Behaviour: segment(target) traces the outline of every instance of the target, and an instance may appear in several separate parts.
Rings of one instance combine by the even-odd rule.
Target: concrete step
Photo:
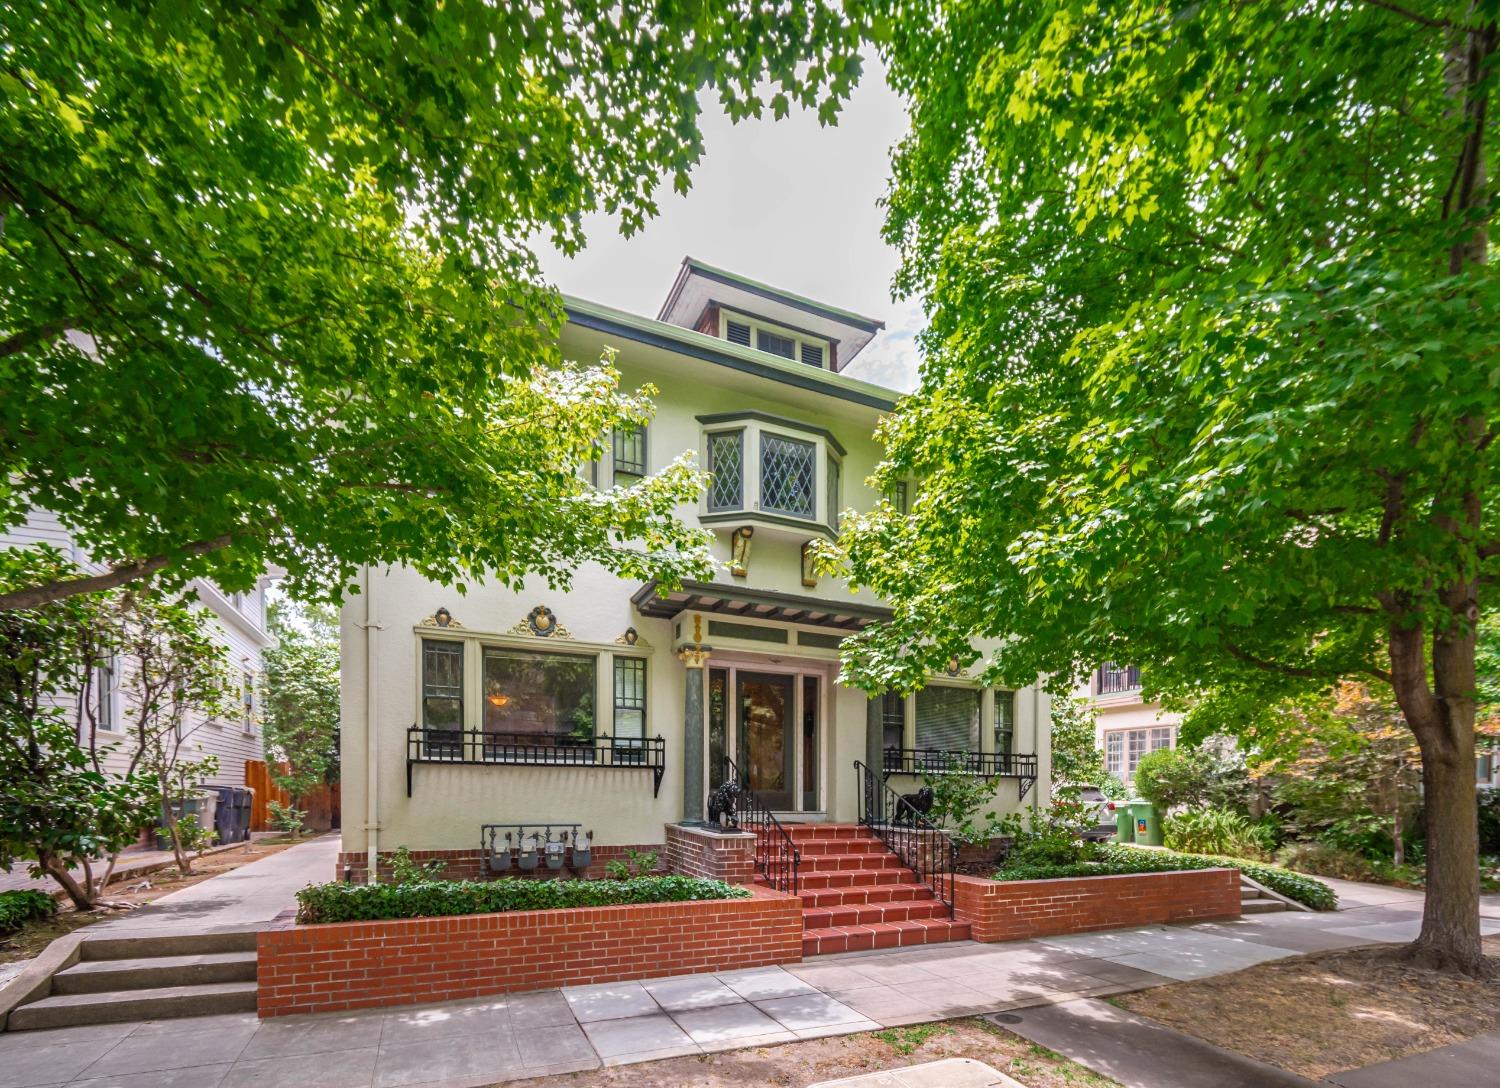
[[[1258,898],[1256,899],[1243,899],[1241,903],[1241,911],[1242,915],[1283,912],[1288,909],[1285,903],[1266,898]]]
[[[809,956],[965,940],[970,937],[970,925],[943,917],[871,925],[805,930],[803,940],[803,956]]]
[[[59,995],[165,988],[216,983],[254,981],[257,975],[255,951],[237,951],[191,955],[81,961],[52,977],[52,994]]]
[[[255,1010],[257,985],[254,980],[115,991],[103,993],[57,994],[17,1008],[9,1015],[8,1030],[21,1031],[140,1020],[202,1016]],[[163,1045],[170,1045],[170,1036],[165,1036]]]
[[[257,933],[253,928],[155,936],[122,936],[110,938],[84,938],[80,945],[80,955],[83,960],[133,959],[255,951]]]

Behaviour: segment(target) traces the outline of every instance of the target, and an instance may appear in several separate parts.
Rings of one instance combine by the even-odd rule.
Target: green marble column
[[[681,649],[677,655],[686,667],[684,717],[683,769],[684,776],[682,824],[686,826],[706,826],[705,789],[705,694],[704,671],[709,654],[707,646]]]

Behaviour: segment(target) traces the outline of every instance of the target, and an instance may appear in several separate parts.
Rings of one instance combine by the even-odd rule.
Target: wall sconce
[[[801,582],[804,587],[813,588],[817,586],[818,578],[813,559],[816,541],[810,539],[801,546]]]
[[[731,553],[730,572],[733,576],[742,578],[748,575],[748,562],[750,551],[751,539],[754,533],[753,526],[742,526],[734,530],[731,540]]]

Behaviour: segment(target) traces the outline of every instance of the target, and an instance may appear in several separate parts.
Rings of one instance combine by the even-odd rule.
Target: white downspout
[[[377,578],[372,567],[366,565],[364,573],[364,618],[366,661],[366,703],[365,726],[366,762],[366,808],[365,827],[367,839],[367,883],[378,883],[379,812],[378,791],[380,773],[379,758],[379,735],[377,678],[378,674],[378,635],[383,626],[380,622],[376,592]]]
[[[1040,680],[1032,685],[1033,717],[1033,750],[1037,755],[1037,768],[1039,780],[1032,792],[1032,800],[1031,805],[1034,816],[1039,813],[1042,788],[1043,754],[1040,741],[1040,717],[1042,709],[1042,696]],[[1050,804],[1051,772],[1050,743],[1049,750],[1045,755],[1047,787]]]

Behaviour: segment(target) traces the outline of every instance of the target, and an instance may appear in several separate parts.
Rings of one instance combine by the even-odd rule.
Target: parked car
[[[1054,789],[1054,798],[1066,789],[1076,790],[1078,799],[1093,815],[1093,825],[1083,833],[1085,841],[1100,842],[1115,838],[1117,831],[1116,803],[1105,796],[1098,787],[1088,785],[1079,787],[1060,786]]]

